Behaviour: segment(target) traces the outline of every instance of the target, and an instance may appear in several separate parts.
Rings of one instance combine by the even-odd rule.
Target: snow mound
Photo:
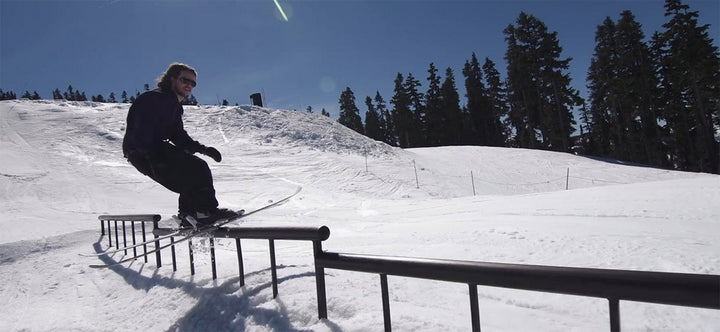
[[[374,156],[394,156],[400,150],[381,142],[376,141],[357,133],[328,117],[318,114],[286,110],[265,108],[254,106],[245,105],[233,107],[204,106],[196,107],[186,107],[186,114],[193,113],[191,117],[196,117],[200,124],[207,125],[216,122],[219,133],[223,136],[223,140],[246,139],[257,144],[269,144],[277,146],[300,148],[304,147],[319,151]]]

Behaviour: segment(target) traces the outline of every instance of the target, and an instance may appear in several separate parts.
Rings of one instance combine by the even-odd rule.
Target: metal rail
[[[499,287],[603,298],[609,300],[610,312],[610,331],[620,331],[619,301],[623,300],[714,309],[720,309],[720,275],[708,275],[619,270],[562,267],[493,263],[450,260],[348,254],[326,252],[315,257],[316,268],[328,268],[380,274],[383,298],[387,298],[387,275],[391,275],[463,283],[469,284],[469,289],[473,331],[480,331],[477,297],[477,285]],[[386,331],[389,331],[389,303],[383,300]]]
[[[127,215],[100,215],[98,218],[100,222],[102,236],[108,234],[108,246],[113,247],[111,231],[112,233],[111,222],[113,222],[114,226],[115,245],[118,250],[120,247],[119,235],[122,231],[124,246],[128,246],[127,242],[126,223],[128,221],[131,225],[131,239],[134,246],[137,242],[135,228],[135,223],[141,223],[142,242],[146,242],[146,230],[145,223],[149,222],[153,223],[153,229],[157,228],[157,223],[161,220],[161,216],[157,214],[131,214]],[[144,261],[147,262],[147,245],[143,245]],[[156,262],[158,266],[161,266],[160,256],[158,252],[156,256]],[[133,246],[133,255],[137,257],[137,248]],[[159,242],[155,242],[156,247],[159,247]],[[118,222],[122,222],[119,227]],[[124,254],[127,254],[127,250],[125,250]]]
[[[391,326],[388,275],[462,283],[468,284],[472,331],[480,331],[480,322],[477,285],[603,298],[608,300],[610,331],[621,331],[619,301],[633,301],[702,308],[720,309],[720,275],[711,275],[563,267],[480,262],[325,252],[322,248],[322,241],[329,239],[330,231],[326,226],[316,227],[224,227],[204,235],[211,238],[211,259],[213,278],[216,278],[214,243],[217,238],[234,238],[236,243],[240,281],[244,286],[244,274],[241,239],[264,239],[269,241],[273,296],[278,295],[274,240],[298,240],[313,242],[318,310],[319,319],[327,319],[327,307],[325,277],[326,268],[379,274],[380,278],[385,331],[391,331]],[[153,222],[155,237],[161,239],[154,242],[158,249],[163,235],[171,234],[174,230],[158,227],[159,215],[104,215],[99,217],[103,236],[107,234],[110,247],[112,245],[111,222],[115,223],[115,246],[120,249],[118,222],[122,222],[123,241],[127,244],[124,222],[131,222],[133,245],[135,242],[134,222],[143,223],[143,242],[145,242],[145,222]],[[195,274],[192,242],[188,240],[191,274]],[[174,245],[172,247],[173,270],[176,269]],[[157,266],[161,266],[159,250],[156,254]],[[172,244],[175,239],[168,237]]]

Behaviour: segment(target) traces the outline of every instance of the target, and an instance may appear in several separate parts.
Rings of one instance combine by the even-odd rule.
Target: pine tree
[[[321,115],[328,117],[330,117],[330,113],[325,110],[325,109],[324,107],[321,111]]]
[[[121,102],[124,103],[128,103],[129,101],[128,99],[128,95],[126,91],[124,89],[121,94]]]
[[[386,103],[383,98],[377,90],[374,100],[375,104],[375,108],[378,113],[379,119],[379,125],[380,131],[382,135],[382,141],[390,145],[397,146],[397,142],[395,138],[395,132],[391,115],[387,108]]]
[[[110,103],[117,103],[117,102],[114,92],[111,92],[109,95],[107,102]]]
[[[380,122],[378,113],[374,106],[371,98],[367,95],[365,102],[367,109],[365,116],[365,135],[375,140],[382,141],[384,137],[380,131]]]
[[[77,96],[76,93],[71,85],[69,85],[68,88],[64,94],[64,99],[68,101],[75,101]]]
[[[440,77],[437,74],[437,69],[432,62],[428,71],[429,75],[427,79],[429,83],[428,89],[426,93],[426,102],[425,106],[426,112],[425,140],[427,146],[437,146],[441,145],[442,130],[445,126],[446,121],[444,111],[442,107],[442,102]]]
[[[345,88],[347,89],[342,92],[339,100],[340,108],[340,112],[338,120],[339,123],[361,134],[364,134],[364,130],[361,118],[359,114],[359,110],[356,105],[355,101],[355,97],[353,91],[348,87]]]
[[[666,0],[665,6],[666,10],[665,16],[671,19],[663,25],[666,31],[655,35],[653,49],[659,52],[656,56],[660,61],[659,70],[661,77],[662,94],[665,99],[663,112],[671,138],[671,151],[676,167],[686,170],[719,173],[720,146],[716,140],[714,127],[720,123],[720,57],[717,47],[713,46],[713,41],[708,34],[708,25],[698,26],[698,12],[689,10],[689,6],[684,4],[679,0]]]
[[[492,131],[489,137],[489,144],[493,146],[505,146],[506,144],[508,133],[507,125],[503,123],[503,119],[507,118],[509,107],[507,103],[506,90],[500,76],[499,72],[496,68],[494,62],[486,58],[482,68],[486,84],[487,101],[491,116],[491,125]]]
[[[426,126],[424,98],[424,94],[418,90],[422,84],[410,73],[407,74],[404,85],[408,97],[410,109],[411,119],[409,130],[409,146],[412,147],[425,146],[425,131]]]
[[[473,144],[480,145],[490,145],[490,133],[491,133],[489,112],[481,67],[474,52],[470,60],[465,62],[463,73],[465,77],[465,82],[467,103],[466,107],[472,121],[472,128],[474,132]]]
[[[582,99],[577,91],[570,86],[570,76],[566,73],[571,59],[560,59],[561,48],[555,32],[549,33],[545,24],[533,16],[523,12],[518,16],[517,27],[510,25],[504,30],[508,47],[505,57],[508,63],[508,89],[511,108],[510,119],[515,128],[518,142],[521,147],[533,148],[538,147],[558,151],[569,151],[571,146],[570,136],[573,131],[575,122],[572,112],[573,107],[582,105]]]
[[[620,97],[620,103],[621,111],[626,114],[623,121],[629,130],[627,134],[627,146],[625,150],[629,153],[626,160],[659,166],[665,166],[660,140],[660,132],[658,121],[657,87],[659,83],[655,74],[655,66],[648,46],[643,42],[644,36],[640,25],[630,11],[624,11],[617,25],[617,31],[616,41],[618,56],[617,78]]]
[[[445,73],[445,78],[440,88],[441,102],[440,108],[444,114],[444,122],[441,131],[439,145],[460,145],[463,141],[463,123],[464,115],[460,105],[460,98],[456,86],[455,77],[452,68],[448,67]]]
[[[617,64],[616,35],[616,26],[613,20],[607,17],[601,25],[597,27],[595,36],[596,46],[587,77],[589,92],[590,106],[587,111],[588,133],[588,145],[585,149],[587,153],[604,157],[616,157],[615,152],[620,140],[613,125],[617,117],[615,113],[618,95],[615,82]]]
[[[13,100],[17,99],[15,93],[11,91],[5,92],[3,92],[0,88],[0,100]]]
[[[414,125],[413,116],[410,106],[411,102],[404,83],[404,79],[401,73],[398,73],[394,82],[395,83],[394,94],[390,102],[393,104],[392,115],[392,120],[394,127],[394,134],[399,147],[406,148],[411,146],[411,131],[414,130],[413,125]]]
[[[53,96],[54,101],[55,100],[59,100],[63,99],[63,96],[59,89],[56,89],[52,92]]]

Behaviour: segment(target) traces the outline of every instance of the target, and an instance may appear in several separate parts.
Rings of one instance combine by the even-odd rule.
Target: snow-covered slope
[[[212,168],[221,206],[253,208],[303,185],[303,192],[288,204],[244,221],[248,225],[328,225],[332,234],[323,247],[330,251],[501,262],[714,274],[720,274],[720,245],[716,239],[720,231],[720,176],[632,166],[555,152],[481,147],[451,147],[401,150],[367,139],[321,115],[248,106],[230,107],[186,107],[185,124],[190,136],[223,152],[222,164],[207,159]],[[382,316],[378,278],[374,275],[327,270],[329,320],[317,320],[311,247],[308,243],[277,242],[281,297],[272,299],[265,241],[243,241],[247,285],[239,288],[233,243],[218,241],[219,279],[212,281],[204,242],[198,243],[197,274],[190,277],[181,247],[179,271],[138,262],[113,269],[96,270],[86,267],[99,260],[77,255],[101,247],[98,214],[159,213],[168,216],[176,212],[177,196],[138,173],[122,158],[121,145],[128,105],[45,101],[0,101],[0,228],[0,275],[6,282],[0,286],[0,331],[119,330],[382,331]],[[607,331],[607,302],[596,299],[480,287],[482,330]],[[403,331],[469,331],[470,327],[466,285],[389,277],[394,330]],[[720,315],[718,311],[623,302],[621,306],[623,330],[718,331]]]

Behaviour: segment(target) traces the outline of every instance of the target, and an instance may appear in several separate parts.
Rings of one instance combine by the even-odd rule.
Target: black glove
[[[202,154],[210,157],[217,162],[221,162],[222,158],[221,153],[216,149],[212,147],[201,146],[198,150],[198,152]]]

